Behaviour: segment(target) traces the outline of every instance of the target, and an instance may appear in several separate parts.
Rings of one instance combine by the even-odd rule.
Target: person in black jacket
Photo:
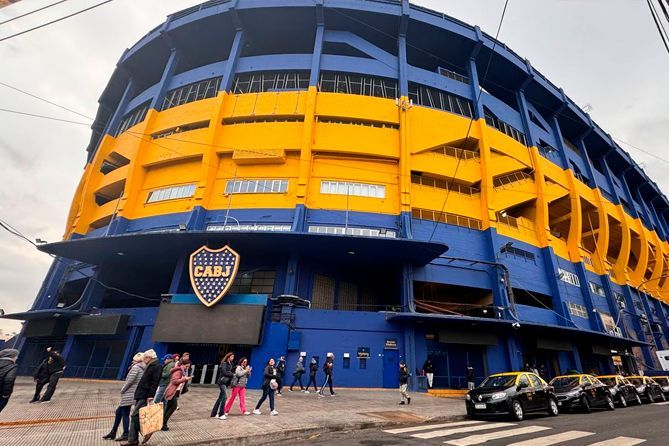
[[[0,413],[7,404],[12,394],[18,366],[16,363],[18,356],[18,350],[12,349],[5,349],[0,351]]]
[[[225,405],[227,400],[227,389],[231,384],[234,373],[234,369],[233,362],[235,357],[233,353],[229,352],[224,357],[220,365],[221,374],[218,381],[219,391],[219,395],[211,411],[211,417],[217,417],[222,420],[226,420],[226,415],[224,412]]]
[[[269,397],[269,400],[271,415],[278,415],[278,413],[275,409],[274,402],[274,393],[278,385],[276,378],[277,378],[277,373],[274,366],[275,362],[273,358],[270,358],[267,363],[266,367],[264,369],[264,378],[262,386],[263,393],[261,398],[258,402],[253,412],[254,415],[260,415],[261,413],[259,409],[266,399]]]
[[[278,387],[276,392],[278,396],[282,396],[281,392],[284,384],[286,364],[284,356],[281,356],[276,366]]]
[[[319,392],[319,396],[322,397],[324,396],[323,392],[326,385],[329,385],[330,392],[330,396],[335,396],[336,394],[333,389],[333,379],[334,357],[334,353],[328,353],[326,360],[323,366],[323,370],[326,376],[325,381]]]
[[[48,377],[49,375],[47,389],[45,393],[38,402],[45,403],[50,402],[56,389],[59,380],[62,376],[65,368],[65,361],[59,352],[53,349],[49,346],[46,350],[48,356],[47,363]]]
[[[399,404],[404,405],[406,399],[406,404],[410,404],[411,400],[407,390],[408,388],[408,382],[410,374],[409,375],[408,368],[404,361],[400,361],[399,368],[399,389],[401,396],[401,400]]]
[[[152,402],[158,387],[162,372],[162,365],[158,362],[156,353],[152,348],[144,353],[144,361],[147,365],[143,375],[137,386],[134,395],[135,403],[132,409],[128,440],[123,446],[135,446],[139,444],[138,440],[140,427],[139,416],[139,410]],[[142,443],[146,443],[152,434],[145,436]]]
[[[318,369],[318,365],[316,360],[313,356],[312,358],[309,367],[309,376],[310,378],[306,388],[307,389],[305,393],[308,393],[309,386],[313,384],[315,392],[316,391],[318,391],[316,380],[316,376]]]
[[[428,384],[428,388],[432,388],[433,386],[434,370],[434,366],[430,358],[428,358],[423,365],[423,372],[427,378]]]
[[[49,376],[47,360],[45,358],[40,364],[33,374],[34,381],[36,384],[35,393],[33,398],[29,403],[34,403],[40,401],[41,392],[43,388],[49,381]]]

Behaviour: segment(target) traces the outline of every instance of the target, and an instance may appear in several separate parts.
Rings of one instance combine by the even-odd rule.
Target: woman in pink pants
[[[227,416],[236,397],[239,396],[240,408],[241,412],[245,415],[251,414],[246,410],[245,403],[245,390],[248,378],[251,373],[252,367],[248,366],[248,358],[242,357],[239,361],[234,373],[231,384],[232,390],[231,395],[225,404],[224,413]]]

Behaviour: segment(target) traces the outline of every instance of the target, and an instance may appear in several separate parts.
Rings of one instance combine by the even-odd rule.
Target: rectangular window
[[[330,310],[334,308],[335,286],[335,280],[332,278],[316,274],[314,277],[311,302],[312,300],[312,308]]]
[[[349,369],[350,367],[350,358],[349,356],[345,356],[343,359],[343,363],[342,365],[344,369]]]
[[[367,367],[367,358],[359,358],[359,369],[366,369]]]
[[[185,85],[167,92],[162,104],[161,111],[165,110],[188,103],[204,99],[215,97],[217,95],[222,79],[223,78],[219,77],[204,80],[197,82]]]
[[[414,83],[409,83],[409,99],[416,105],[439,109],[471,118],[473,114],[471,102],[467,99],[427,86]]]
[[[592,282],[589,282],[589,287],[591,292],[594,294],[605,297],[606,295],[605,291],[603,286],[600,285]]]
[[[580,287],[580,281],[577,275],[561,268],[558,268],[558,278],[562,281],[566,283],[570,284],[574,286]]]
[[[588,317],[587,311],[586,307],[583,306],[572,302],[567,302],[569,313],[575,316],[587,319]]]
[[[228,231],[231,232],[291,232],[291,225],[271,224],[237,224],[234,220],[230,219],[226,225],[209,225],[206,230],[210,232]]]
[[[273,294],[274,284],[276,272],[274,271],[254,271],[238,274],[229,291],[230,294]]]
[[[347,235],[371,237],[396,238],[396,231],[388,230],[383,228],[379,229],[352,227],[344,228],[346,227],[324,226],[309,226],[308,231],[310,233],[341,235]]]
[[[308,90],[310,73],[309,71],[281,72],[266,71],[268,72],[259,72],[241,73],[236,76],[234,81],[232,90],[234,94],[243,94],[277,91]]]
[[[364,197],[379,198],[384,199],[386,190],[384,185],[378,185],[370,184],[339,181],[321,180],[321,194],[331,194],[357,196]]]
[[[149,102],[146,102],[127,113],[122,120],[119,126],[119,128],[116,134],[117,136],[124,132],[135,125],[143,121],[145,118],[149,108]]]
[[[523,133],[516,129],[514,127],[498,118],[493,112],[486,107],[484,107],[484,112],[486,124],[495,128],[510,137],[514,139],[522,144],[527,146],[527,142],[526,137]]]
[[[349,73],[329,72],[322,72],[320,78],[318,86],[320,92],[324,92],[362,95],[379,97],[389,99],[393,99],[398,98],[397,81],[394,79]]]
[[[254,180],[230,180],[226,182],[225,194],[268,193],[286,193],[288,189],[288,179],[256,179]]]
[[[153,203],[178,199],[189,198],[193,196],[195,192],[196,186],[195,184],[189,184],[187,185],[175,186],[154,190],[150,192],[145,203]]]

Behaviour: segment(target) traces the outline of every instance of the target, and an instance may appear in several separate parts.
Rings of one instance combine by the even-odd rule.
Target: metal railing
[[[449,190],[453,192],[469,196],[480,194],[480,189],[452,182],[449,182],[445,180],[421,175],[411,175],[411,182],[416,185],[438,189]]]
[[[455,214],[424,209],[416,208],[412,208],[412,216],[415,218],[434,221],[440,223],[444,223],[468,228],[478,230],[482,230],[482,221],[480,220]]]
[[[499,213],[497,215],[498,223],[505,225],[513,229],[523,232],[527,231],[532,234],[536,234],[536,229],[534,225],[534,222],[524,217],[513,217],[509,215],[503,215]]]
[[[63,375],[65,377],[72,377],[94,379],[101,379],[116,380],[120,368],[119,366],[111,367],[102,367],[80,366],[74,366],[68,365],[65,369]]]
[[[466,161],[474,159],[480,159],[480,153],[476,151],[448,146],[444,145],[434,149],[429,153],[434,153],[434,154],[452,157]]]
[[[529,180],[532,181],[534,180],[534,176],[524,171],[517,171],[513,172],[493,178],[493,184],[495,188],[501,187],[512,184],[517,182]]]

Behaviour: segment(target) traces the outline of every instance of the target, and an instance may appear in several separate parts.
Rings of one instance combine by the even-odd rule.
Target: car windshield
[[[506,388],[511,387],[514,383],[516,379],[516,375],[507,375],[503,376],[491,376],[485,379],[479,387],[486,388]]]
[[[608,386],[615,386],[616,384],[616,379],[612,377],[600,377],[597,379],[603,383]]]
[[[558,377],[553,379],[549,384],[555,387],[572,387],[577,386],[579,382],[579,378],[577,377]]]
[[[653,379],[659,384],[663,386],[665,386],[669,385],[669,379],[666,377],[657,377]]]
[[[638,386],[643,385],[643,379],[641,378],[629,378],[629,380],[633,385]]]

